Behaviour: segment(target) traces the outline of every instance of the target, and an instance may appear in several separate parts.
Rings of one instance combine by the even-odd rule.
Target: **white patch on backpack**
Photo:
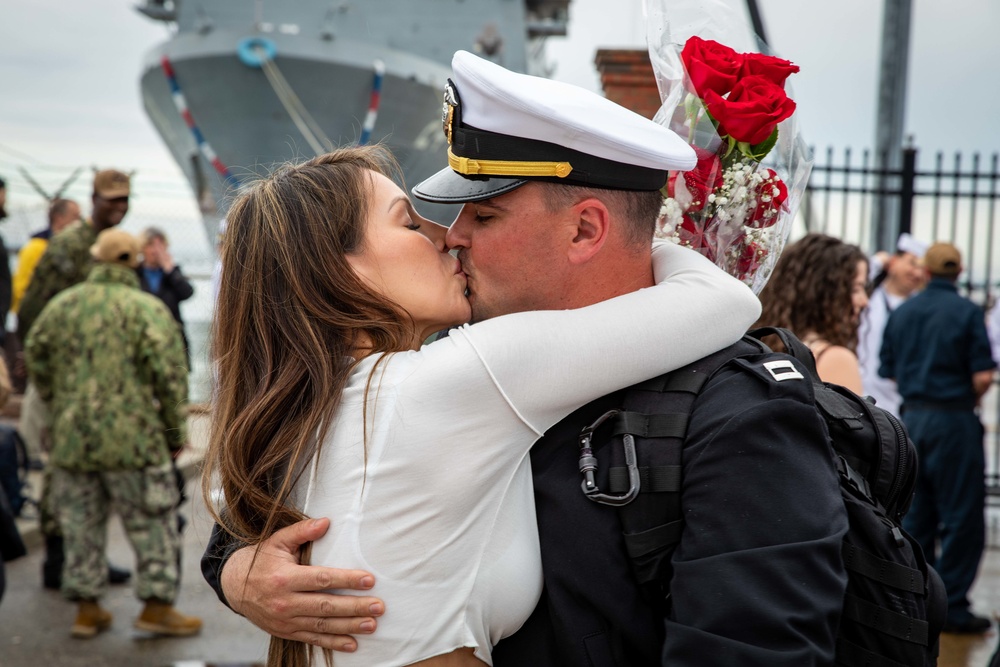
[[[763,363],[763,367],[768,371],[775,381],[780,382],[790,380],[801,380],[805,377],[798,371],[790,360],[778,360]]]

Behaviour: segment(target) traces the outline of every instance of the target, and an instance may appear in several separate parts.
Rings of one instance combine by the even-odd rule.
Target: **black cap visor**
[[[484,200],[510,192],[525,184],[527,180],[519,178],[485,177],[466,177],[447,167],[413,187],[411,191],[415,197],[430,202],[459,204]]]

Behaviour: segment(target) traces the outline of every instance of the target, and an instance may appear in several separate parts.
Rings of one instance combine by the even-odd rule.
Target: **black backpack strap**
[[[925,580],[921,571],[896,562],[881,558],[852,544],[845,542],[842,549],[845,567],[850,571],[896,589],[920,595],[925,594]]]
[[[802,363],[815,381],[820,381],[816,370],[815,359],[810,349],[793,333],[788,329],[777,327],[761,327],[748,332],[746,336],[759,340],[766,336],[771,335],[777,336],[786,349],[786,353],[793,357]]]
[[[843,611],[844,617],[895,638],[924,646],[928,646],[929,638],[929,626],[927,621],[917,619],[870,602],[848,593],[845,596]]]
[[[848,667],[868,666],[877,667],[912,667],[912,664],[908,665],[888,658],[882,655],[875,653],[841,637],[838,637],[835,652],[837,666]]]
[[[680,502],[682,475],[682,451],[690,415],[697,397],[710,378],[733,359],[770,351],[758,340],[746,337],[739,342],[680,369],[633,386],[626,391],[621,410],[608,412],[581,433],[581,471],[584,475],[583,490],[590,499],[618,507],[623,529],[623,539],[637,580],[648,592],[653,603],[661,603],[665,600],[671,571],[670,560],[683,526]],[[595,481],[597,462],[593,455],[590,438],[601,428],[608,428],[611,439],[604,447],[610,448],[604,460],[610,461],[607,490],[599,490]]]

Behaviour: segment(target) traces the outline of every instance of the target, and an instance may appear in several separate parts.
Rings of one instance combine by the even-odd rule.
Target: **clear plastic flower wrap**
[[[800,70],[793,63],[767,54],[767,46],[755,41],[745,20],[724,0],[645,0],[649,52],[663,105],[653,120],[675,131],[692,145],[699,159],[695,170],[671,173],[664,191],[665,198],[655,235],[695,249],[759,293],[767,281],[791,231],[792,221],[808,182],[813,161],[797,129],[794,104],[786,89],[786,78]]]

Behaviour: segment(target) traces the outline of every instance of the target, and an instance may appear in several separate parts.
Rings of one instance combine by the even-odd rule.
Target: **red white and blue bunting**
[[[358,145],[365,145],[369,142],[376,122],[380,101],[382,82],[385,71],[385,64],[380,60],[374,60],[374,71],[373,84],[368,111],[367,111]]]
[[[205,138],[195,122],[189,109],[184,95],[176,78],[173,67],[167,56],[162,56],[160,63],[170,87],[171,95],[175,105],[191,132],[200,151],[205,158],[226,181],[230,185],[238,187],[239,183],[226,166],[220,159]]]

